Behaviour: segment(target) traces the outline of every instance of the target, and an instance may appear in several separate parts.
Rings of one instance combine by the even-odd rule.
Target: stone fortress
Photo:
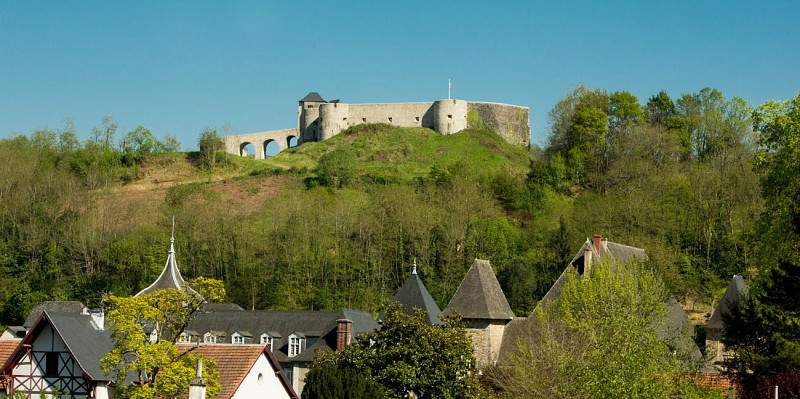
[[[529,107],[487,102],[476,102],[452,99],[444,99],[431,102],[397,103],[353,104],[344,103],[338,100],[326,101],[316,92],[311,92],[298,102],[298,126],[294,128],[221,137],[228,153],[241,156],[254,155],[256,159],[265,159],[267,155],[267,146],[274,142],[280,151],[302,143],[325,140],[352,126],[367,123],[383,123],[401,127],[424,127],[432,129],[441,134],[452,134],[471,127],[489,127],[508,142],[527,147],[530,141]],[[251,144],[256,154],[249,154],[248,148]]]

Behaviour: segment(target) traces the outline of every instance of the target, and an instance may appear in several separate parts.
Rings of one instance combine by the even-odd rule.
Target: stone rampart
[[[495,130],[497,134],[504,138],[508,142],[519,145],[528,146],[530,141],[530,111],[528,107],[497,103],[485,102],[468,102],[468,114],[479,117],[476,119],[470,119],[470,123],[481,123]]]
[[[255,148],[255,159],[265,159],[266,145],[273,141],[279,144],[281,150],[288,148],[292,139],[296,139],[298,144],[304,142],[325,140],[352,126],[367,123],[384,123],[400,127],[424,127],[432,129],[441,134],[452,134],[471,127],[487,127],[492,129],[507,141],[514,144],[528,146],[530,141],[529,108],[506,104],[486,102],[471,102],[453,99],[445,99],[432,102],[349,104],[337,101],[327,102],[317,93],[311,93],[298,103],[298,128],[223,137],[228,153],[242,155],[247,144],[252,144]]]
[[[279,147],[280,152],[292,146],[292,139],[296,139],[300,136],[297,128],[279,130],[251,133],[239,135],[222,137],[227,153],[243,156],[248,155],[244,149],[248,144],[252,144],[255,150],[255,159],[266,159],[266,146],[271,142],[275,142]]]

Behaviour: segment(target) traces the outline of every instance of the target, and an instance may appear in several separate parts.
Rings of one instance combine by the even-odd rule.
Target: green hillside
[[[468,130],[445,136],[426,128],[401,128],[380,124],[354,126],[323,142],[311,142],[292,148],[266,160],[266,164],[278,168],[297,170],[314,170],[321,156],[343,145],[350,148],[355,152],[357,174],[363,181],[405,183],[428,176],[432,169],[464,168],[482,178],[488,178],[503,170],[515,175],[525,175],[528,167],[528,155],[525,149],[508,143],[489,130]]]

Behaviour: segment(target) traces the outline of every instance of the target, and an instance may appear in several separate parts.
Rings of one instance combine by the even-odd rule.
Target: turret
[[[434,126],[434,130],[441,134],[446,135],[458,132],[467,128],[467,116],[468,102],[463,100],[448,99],[446,100],[439,100],[434,102],[433,106]]]
[[[316,141],[320,141],[321,128],[319,119],[320,115],[320,106],[327,102],[316,92],[311,92],[299,101],[298,112],[298,128],[300,135],[299,142]]]
[[[319,140],[326,140],[337,134],[348,127],[348,123],[349,105],[340,102],[321,103],[319,109],[319,120],[320,127]]]

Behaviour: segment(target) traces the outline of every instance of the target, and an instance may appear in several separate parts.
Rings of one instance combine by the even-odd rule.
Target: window
[[[362,122],[366,123],[367,122],[367,118],[362,118]]]
[[[205,335],[204,333],[204,343],[215,343],[217,342],[217,338],[216,335],[210,333],[206,333]]]
[[[244,342],[244,337],[240,335],[236,334],[235,333],[232,337],[232,343],[235,344],[243,344]]]
[[[294,385],[293,378],[293,367],[289,366],[283,368],[283,371],[286,377],[290,384]]]
[[[262,334],[260,337],[260,344],[268,346],[269,350],[273,353],[273,337],[272,337],[268,334]]]
[[[314,105],[312,104],[308,104],[307,107],[309,109],[314,108]]]
[[[415,116],[415,121],[418,122],[420,121],[420,117],[418,115],[416,118]]]
[[[391,123],[392,123],[393,119],[392,117],[388,117],[388,122]]]
[[[156,330],[153,330],[150,334],[149,338],[151,342],[155,342],[154,343],[158,341],[158,334]]]
[[[302,348],[303,338],[299,336],[295,335],[291,335],[289,339],[288,357],[292,357],[296,356],[301,352]]]
[[[187,332],[182,332],[179,337],[178,342],[182,343],[186,343],[191,341],[190,337]]]
[[[447,117],[450,119],[452,119],[452,114],[448,114]]]
[[[47,352],[45,358],[45,377],[58,377],[58,353],[54,352]]]

